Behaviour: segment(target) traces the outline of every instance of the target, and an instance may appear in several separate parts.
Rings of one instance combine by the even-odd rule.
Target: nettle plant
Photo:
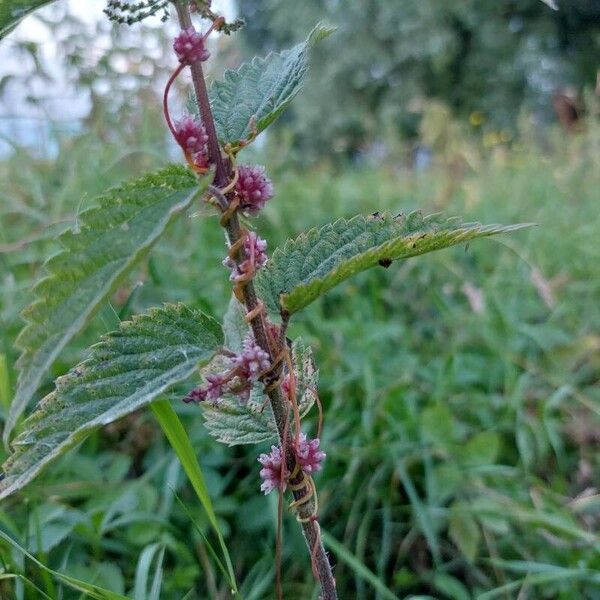
[[[317,391],[317,373],[310,348],[286,336],[293,315],[348,278],[378,264],[388,268],[392,262],[520,227],[487,225],[412,213],[359,215],[304,232],[267,255],[267,243],[253,228],[253,219],[267,203],[276,203],[275,189],[264,167],[241,162],[240,155],[295,100],[307,72],[311,48],[333,32],[332,28],[318,24],[305,41],[288,50],[252,60],[207,87],[202,64],[211,58],[206,44],[209,33],[231,34],[242,22],[229,23],[211,10],[210,1],[150,1],[134,3],[110,1],[105,11],[113,21],[133,24],[161,10],[165,20],[173,7],[181,29],[172,46],[179,63],[164,90],[164,112],[167,127],[184,154],[186,165],[173,165],[110,190],[97,199],[95,206],[79,215],[76,227],[60,236],[61,251],[46,262],[47,275],[34,287],[35,300],[24,313],[26,324],[16,342],[20,350],[18,387],[4,428],[4,441],[12,447],[0,486],[2,499],[22,488],[46,466],[98,428],[149,405],[181,461],[217,535],[223,557],[215,557],[235,597],[239,597],[233,564],[225,546],[191,443],[170,402],[161,398],[167,390],[200,374],[203,383],[191,389],[180,401],[198,404],[210,435],[229,445],[271,442],[271,452],[257,456],[257,491],[280,493],[279,517],[285,493],[306,539],[309,559],[323,599],[337,598],[335,580],[320,535],[316,486],[313,477],[326,455],[319,442],[323,417]],[[34,412],[21,423],[20,418],[57,356],[173,223],[200,202],[213,208],[226,235],[223,265],[234,291],[222,321],[180,304],[166,304],[134,317],[91,348],[87,359],[56,381],[55,390],[40,401]],[[190,73],[195,97],[191,114],[170,117],[169,94],[174,80],[185,71]],[[310,438],[302,428],[302,421],[316,405],[318,412],[316,434]],[[18,435],[10,440],[18,424]]]

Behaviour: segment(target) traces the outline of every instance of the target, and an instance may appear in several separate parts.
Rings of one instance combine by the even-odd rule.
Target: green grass
[[[598,206],[600,152],[597,129],[542,152],[531,143],[508,153],[481,154],[467,169],[440,165],[419,173],[389,165],[334,170],[326,166],[308,172],[288,171],[284,161],[272,160],[277,196],[259,222],[271,249],[291,235],[342,216],[379,211],[438,210],[485,222],[537,222],[537,228],[417,258],[363,274],[337,288],[296,317],[290,332],[313,345],[320,372],[320,394],[325,410],[324,448],[328,455],[323,472],[317,476],[321,519],[333,559],[340,596],[360,599],[424,597],[453,600],[484,598],[598,599],[600,560],[599,518],[600,333],[600,213]],[[217,547],[209,521],[172,450],[149,413],[132,416],[95,436],[1,506],[0,528],[49,568],[133,598],[137,572],[151,582],[162,568],[162,599],[225,597],[226,583],[204,540]],[[94,195],[117,180],[160,165],[161,145],[148,143],[141,153],[135,139],[104,148],[89,135],[65,143],[56,162],[44,164],[22,152],[0,165],[0,260],[0,397],[16,382],[14,340],[21,325],[18,317],[45,256],[56,250],[53,238]],[[225,448],[208,438],[196,408],[173,403],[192,440],[244,600],[272,598],[276,501],[259,493],[257,447]],[[154,254],[53,367],[55,377],[81,357],[84,348],[126,316],[164,301],[184,301],[222,317],[228,301],[228,275],[222,267],[222,236],[214,218],[193,217],[179,222]],[[316,598],[307,554],[294,519],[285,517],[284,588],[288,598]],[[79,598],[2,540],[0,554],[5,573],[17,573],[52,597],[60,589],[65,599]],[[38,598],[32,585],[0,580],[0,597]],[[151,562],[161,548],[162,562]]]

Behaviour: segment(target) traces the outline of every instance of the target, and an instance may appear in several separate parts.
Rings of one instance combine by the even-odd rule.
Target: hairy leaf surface
[[[225,340],[225,346],[233,352],[242,352],[244,339],[248,336],[251,330],[249,325],[245,319],[246,310],[244,306],[232,295],[226,312],[223,321],[223,328]]]
[[[308,413],[315,403],[318,397],[318,377],[319,373],[316,368],[311,346],[306,345],[300,338],[294,341],[292,348],[292,359],[297,376],[296,385],[296,398],[300,415],[302,418]]]
[[[101,342],[92,347],[90,357],[56,382],[56,390],[43,399],[36,410],[24,423],[24,430],[12,441],[15,451],[3,465],[5,476],[0,483],[0,499],[25,485],[46,465],[84,438],[95,429],[108,424],[146,405],[174,384],[185,380],[200,366],[208,362],[224,341],[220,325],[210,317],[181,305],[166,305],[122,323],[120,330],[106,335]]]
[[[333,32],[333,28],[317,24],[306,41],[280,53],[272,53],[264,58],[255,58],[250,63],[245,63],[236,71],[226,71],[223,81],[215,81],[210,88],[211,105],[219,138],[223,143],[235,143],[248,138],[252,131],[251,119],[258,133],[262,131],[280,116],[300,90],[309,65],[310,48]]]
[[[79,215],[77,227],[62,234],[59,239],[64,250],[47,260],[46,267],[49,274],[35,286],[34,293],[37,298],[23,314],[27,323],[15,343],[22,351],[18,364],[20,373],[15,397],[11,406],[4,433],[5,441],[49,368],[64,347],[83,327],[99,306],[109,296],[135,263],[145,256],[167,227],[208,186],[209,178],[203,178],[200,188],[195,176],[183,167],[173,166],[108,191],[98,199],[97,205]]]
[[[217,405],[209,402],[203,403],[202,410],[208,432],[218,441],[231,446],[242,444],[254,444],[269,441],[276,442],[277,436],[275,421],[269,404],[265,405],[259,401],[263,396],[259,391],[256,400],[250,399],[245,406],[234,399],[222,399]]]
[[[411,257],[483,237],[516,230],[527,225],[502,226],[498,225],[482,225],[478,223],[462,223],[458,218],[442,219],[437,215],[423,216],[418,211],[407,215],[392,216],[376,214],[367,217],[359,215],[349,220],[342,219],[318,229],[312,229],[289,241],[281,248],[276,249],[267,265],[257,273],[256,284],[270,311],[278,312],[282,309],[291,314],[305,307],[327,291],[353,275],[379,264],[386,267],[395,260]]]
[[[39,8],[54,1],[55,0],[0,0],[0,40],[13,30],[25,16]]]

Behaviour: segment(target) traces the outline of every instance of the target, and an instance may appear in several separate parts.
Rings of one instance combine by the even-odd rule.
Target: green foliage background
[[[436,0],[350,0],[289,2],[285,0],[239,0],[240,9],[248,23],[243,34],[252,52],[269,50],[293,43],[319,19],[336,24],[339,30],[328,44],[317,50],[312,82],[307,88],[304,102],[295,109],[295,129],[303,149],[323,155],[332,153],[354,154],[366,145],[382,138],[381,131],[412,135],[416,133],[422,101],[434,98],[442,101],[463,117],[480,112],[490,127],[514,129],[520,110],[537,111],[542,122],[551,119],[551,95],[567,86],[576,88],[595,86],[600,48],[600,2],[596,0],[558,0],[559,11],[553,11],[539,0],[496,0],[489,2],[458,0],[443,3]]]
[[[358,211],[436,208],[489,222],[536,221],[540,227],[497,241],[483,241],[358,276],[297,317],[292,331],[314,345],[321,374],[321,398],[325,408],[324,445],[329,455],[319,481],[323,526],[354,558],[333,552],[340,593],[371,599],[374,593],[355,561],[398,598],[418,593],[437,598],[510,597],[524,586],[534,598],[596,598],[598,561],[597,448],[600,325],[597,239],[600,229],[596,207],[597,171],[600,162],[597,129],[593,130],[544,156],[533,144],[510,152],[478,153],[478,164],[460,174],[441,163],[425,173],[350,168],[289,172],[278,148],[264,160],[273,164],[278,196],[261,221],[272,246],[303,228]],[[189,518],[172,496],[175,488],[202,528],[208,525],[177,463],[150,416],[144,412],[99,433],[2,507],[2,527],[48,565],[123,593],[132,590],[136,568],[157,542],[165,548],[163,598],[205,598],[214,593],[203,540],[190,530]],[[4,407],[15,383],[13,339],[21,324],[17,313],[30,300],[28,291],[43,258],[56,247],[52,237],[79,208],[79,189],[98,191],[158,156],[159,147],[114,162],[114,147],[101,146],[92,132],[65,142],[57,162],[44,163],[21,152],[0,165],[9,187],[2,197],[2,247],[1,342],[8,369],[2,383]],[[213,219],[184,219],[158,248],[158,253],[115,295],[78,344],[73,344],[52,371],[56,377],[81,358],[81,349],[129,315],[166,300],[183,301],[221,317],[228,302],[228,278],[221,266],[221,235]],[[275,504],[259,494],[256,448],[223,448],[208,437],[197,409],[177,402],[184,390],[174,394],[174,405],[191,433],[247,597],[271,597]],[[293,521],[286,525],[285,568],[286,594],[309,597],[313,586],[308,565],[297,564],[304,551]],[[6,545],[0,550],[7,570],[20,570],[48,589],[59,589]],[[58,181],[49,174],[71,173]]]

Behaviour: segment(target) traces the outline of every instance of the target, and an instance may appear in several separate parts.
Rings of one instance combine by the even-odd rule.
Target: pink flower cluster
[[[240,165],[238,168],[238,178],[235,189],[241,201],[240,206],[243,211],[248,214],[255,214],[264,207],[265,203],[273,197],[273,186],[271,181],[266,175],[264,167],[257,165]]]
[[[327,455],[319,449],[320,443],[319,437],[308,441],[305,433],[301,433],[297,444],[294,445],[294,449],[297,460],[305,473],[310,474],[320,470],[322,466],[321,463]]]
[[[243,352],[234,357],[233,363],[236,368],[238,376],[245,380],[253,382],[257,380],[260,373],[266,370],[270,367],[270,363],[269,356],[261,347],[256,344],[252,338],[246,338],[243,343]]]
[[[248,232],[244,240],[244,247],[245,259],[238,266],[229,256],[223,261],[223,265],[233,270],[229,279],[235,282],[240,282],[251,278],[255,272],[266,264],[268,257],[266,252],[267,246],[267,242],[261,238],[254,232]]]
[[[244,243],[244,249],[247,259],[251,261],[255,268],[260,268],[266,264],[268,258],[266,252],[267,246],[267,242],[252,231],[247,234]]]
[[[186,153],[194,154],[207,152],[207,143],[209,139],[203,124],[197,121],[194,117],[188,115],[176,123],[175,127],[176,135],[176,140]]]
[[[205,61],[209,58],[210,54],[205,45],[205,38],[191,26],[178,34],[173,43],[173,48],[181,64],[189,65],[197,61]]]
[[[285,491],[286,487],[286,481],[289,474],[286,470],[282,475],[282,470],[284,466],[283,454],[281,448],[277,446],[272,446],[270,454],[261,454],[258,459],[263,468],[260,471],[260,476],[263,481],[261,485],[261,489],[266,495],[274,489]],[[309,474],[321,470],[322,462],[327,455],[319,449],[320,441],[318,438],[308,440],[305,434],[301,433],[298,440],[292,446],[296,459],[305,474]]]
[[[178,144],[180,145],[186,156],[191,157],[193,163],[200,169],[208,169],[208,150],[207,146],[208,138],[204,125],[191,116],[187,115],[175,124],[175,138]]]
[[[210,374],[206,376],[207,385],[192,389],[183,399],[186,403],[194,402],[198,403],[207,400],[217,402],[224,393],[224,389],[228,381],[225,374]]]
[[[281,388],[283,392],[287,398],[290,398],[291,390],[291,382],[290,373],[286,374],[282,381]]]
[[[287,471],[282,475],[283,461],[283,454],[280,447],[272,446],[270,454],[261,454],[258,459],[263,468],[260,471],[260,476],[263,480],[260,490],[266,495],[274,489],[280,489],[285,492],[286,485]]]
[[[271,367],[268,353],[255,343],[252,337],[244,339],[242,352],[236,354],[230,353],[231,368],[227,372],[207,375],[205,384],[190,391],[184,398],[184,402],[193,402],[197,403],[209,400],[216,404],[226,393],[236,394],[243,400],[247,400],[252,384],[257,380],[261,373]]]

